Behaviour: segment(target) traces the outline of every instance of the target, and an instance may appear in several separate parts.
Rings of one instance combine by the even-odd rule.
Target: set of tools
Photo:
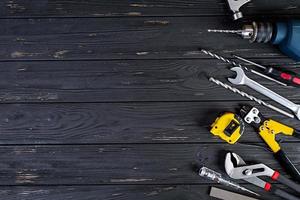
[[[230,70],[236,73],[236,78],[228,78],[229,82],[235,85],[244,85],[249,87],[259,93],[273,100],[292,111],[292,113],[289,113],[281,109],[263,101],[257,98],[229,85],[218,80],[213,77],[210,77],[210,81],[214,82],[214,83],[241,95],[247,97],[247,98],[276,111],[288,117],[293,118],[296,116],[297,119],[300,120],[300,105],[294,103],[289,100],[257,82],[251,79],[246,75],[245,71],[252,73],[276,82],[280,81],[284,82],[290,86],[300,86],[300,84],[296,84],[298,81],[299,77],[292,72],[288,71],[289,72],[283,72],[282,70],[271,67],[264,67],[267,69],[273,70],[272,75],[275,79],[269,76],[268,70],[264,72],[264,74],[248,68],[236,62],[207,50],[201,49],[201,53],[202,52],[212,57],[233,65],[234,67]],[[288,80],[285,78],[289,76],[291,78]]]
[[[259,177],[264,176],[270,177],[273,181],[277,181],[286,186],[290,188],[299,194],[300,192],[300,185],[283,176],[279,172],[272,169],[264,164],[260,163],[261,164],[247,165],[246,163],[238,154],[230,152],[226,154],[225,163],[225,170],[229,177],[236,179],[241,179],[263,189],[266,191],[271,193],[284,199],[293,200],[299,199],[299,198],[279,188],[274,185],[259,178]]]
[[[232,65],[230,69],[235,75],[226,79],[229,83],[222,82],[214,77],[208,77],[210,81],[224,88],[271,109],[290,118],[294,118],[300,120],[300,105],[297,104],[261,84],[247,75],[250,73],[274,82],[282,86],[290,89],[293,87],[300,87],[300,76],[294,72],[281,67],[265,66],[242,57],[238,55],[231,55],[232,59],[223,56],[204,49],[200,49],[201,52],[211,57]],[[261,198],[260,194],[243,186],[231,179],[243,180],[256,186],[263,189],[267,192],[286,200],[300,200],[300,185],[284,176],[262,163],[251,165],[247,164],[238,154],[230,152],[226,154],[225,163],[225,170],[230,179],[217,172],[204,166],[199,169],[199,175],[213,181],[241,192],[248,193],[251,197],[218,188],[212,187],[210,195],[222,199],[230,199],[252,200]],[[300,173],[292,161],[285,152],[277,140],[277,135],[293,136],[300,139],[300,131],[292,127],[270,118],[265,117],[258,108],[249,105],[245,105],[240,108],[239,113],[227,112],[221,113],[211,125],[210,131],[213,136],[218,137],[230,144],[236,144],[245,132],[245,128],[247,124],[253,127],[281,165],[294,181],[300,182]],[[237,34],[251,43],[270,43],[278,46],[283,53],[297,61],[300,61],[300,20],[291,19],[284,22],[254,22],[243,25],[241,29],[233,30],[208,29],[208,32]],[[230,9],[233,13],[233,19],[237,20],[243,17],[241,9],[252,0],[226,0]],[[234,86],[245,86],[266,97],[285,108],[283,109],[239,89]],[[273,182],[278,182],[293,190],[293,194],[277,187]],[[268,177],[273,181],[271,183],[260,178],[264,176]]]
[[[271,150],[276,158],[284,169],[291,175],[292,179],[300,182],[300,173],[289,157],[287,155],[276,140],[276,135],[281,134],[289,136],[294,136],[300,139],[300,131],[289,126],[274,120],[265,118],[257,108],[252,106],[243,106],[238,114],[229,112],[222,113],[212,124],[210,131],[213,135],[218,137],[230,144],[236,143],[245,131],[245,124],[248,124],[255,128],[259,135]],[[300,120],[300,106],[273,91],[247,76],[246,73],[252,73],[277,83],[285,87],[288,86],[300,87],[300,79],[298,75],[290,71],[284,71],[279,68],[270,67],[266,67],[233,54],[233,57],[250,65],[257,67],[258,71],[239,63],[234,60],[230,59],[207,50],[201,49],[202,52],[212,57],[234,66],[230,70],[235,73],[235,76],[227,79],[232,85],[244,85],[267,97],[290,110],[291,112],[286,111],[251,95],[213,77],[208,78],[210,81],[227,89],[267,107],[288,117]],[[278,180],[279,182],[288,186],[300,193],[300,186],[276,172],[270,168],[262,164],[247,166],[238,154],[227,154],[225,165],[226,172],[232,179],[242,179],[257,186],[264,188],[267,191],[284,199],[293,200],[300,198],[276,187],[268,182],[262,180],[257,176],[269,176],[274,180]],[[258,194],[230,180],[227,180],[218,173],[205,167],[200,169],[199,175],[216,181],[221,184],[243,191],[253,194],[258,195]],[[222,197],[224,194],[236,196],[241,194],[232,194],[227,191],[222,191],[217,188],[215,196],[219,195],[222,199],[226,199]],[[244,196],[238,196],[242,199],[255,199],[255,198]],[[236,161],[232,163],[233,157]]]
[[[230,178],[238,180],[243,180],[256,186],[262,189],[266,192],[273,194],[283,199],[292,200],[299,200],[300,198],[295,195],[300,194],[300,185],[293,181],[280,174],[279,172],[272,169],[263,163],[248,165],[246,163],[238,154],[229,151],[226,155],[224,164],[226,173]],[[234,189],[238,191],[248,192],[246,193],[260,197],[261,195],[231,180],[225,178],[219,173],[204,166],[200,168],[199,173],[200,176],[206,178],[215,182]],[[233,195],[238,199],[252,200],[257,198],[250,197],[243,195],[237,194],[230,192],[214,188],[212,188],[211,194],[214,191],[214,196],[223,199],[233,199]],[[274,183],[278,182],[282,184],[296,192],[298,194],[291,194],[286,191],[279,188],[274,184],[259,178],[264,176],[269,177]],[[223,194],[224,195],[230,195],[230,197],[224,198]],[[218,191],[217,194],[214,190],[219,190]]]
[[[292,179],[300,182],[300,173],[289,157],[287,155],[276,140],[276,135],[281,134],[300,138],[300,131],[289,126],[272,119],[265,118],[257,108],[249,105],[241,108],[239,114],[228,112],[223,113],[212,123],[210,131],[213,135],[218,137],[230,144],[236,143],[245,131],[245,124],[251,125],[257,132],[274,154],[275,157],[286,171],[288,172]],[[300,105],[296,104],[250,78],[245,73],[251,73],[255,74],[284,86],[294,86],[299,87],[299,76],[290,71],[284,71],[279,68],[270,67],[266,67],[253,62],[241,57],[234,55],[235,58],[248,64],[258,67],[260,72],[245,66],[235,61],[211,52],[207,50],[201,49],[201,52],[234,66],[230,70],[235,73],[235,76],[227,79],[231,84],[238,85],[244,85],[280,104],[289,109],[292,113],[286,111],[238,89],[228,84],[222,82],[212,77],[209,78],[210,81],[227,89],[265,106],[291,118],[296,118],[300,121]],[[231,153],[226,155],[225,166],[227,174],[234,179],[242,179],[259,187],[270,193],[285,199],[291,200],[300,199],[296,196],[278,188],[270,183],[258,178],[260,176],[267,176],[271,177],[273,181],[278,181],[294,190],[300,194],[300,186],[296,183],[280,175],[280,173],[275,171],[263,164],[251,165],[246,165],[245,161],[235,153]],[[259,194],[252,191],[236,183],[221,176],[221,174],[205,167],[202,167],[199,172],[200,176],[208,178],[226,186],[258,196]],[[237,196],[242,199],[257,199],[255,198],[220,190],[219,188],[210,190],[217,193],[212,193],[212,195],[221,197],[224,200],[223,195],[228,195]]]

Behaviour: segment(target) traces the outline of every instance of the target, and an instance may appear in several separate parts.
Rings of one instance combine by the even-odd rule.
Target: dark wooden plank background
[[[227,150],[235,151],[248,159],[263,162],[278,170],[283,171],[256,133],[249,127],[238,144],[228,145],[209,134],[209,126],[219,112],[234,111],[242,104],[252,103],[207,81],[207,77],[212,75],[222,80],[230,73],[227,65],[200,53],[197,48],[206,48],[229,56],[232,52],[271,66],[283,65],[300,73],[299,64],[283,55],[279,50],[267,44],[250,44],[233,35],[218,35],[206,32],[207,28],[237,28],[240,24],[232,22],[225,0],[200,0],[182,1],[160,0],[112,1],[94,0],[2,0],[0,4],[0,136],[0,194],[3,199],[95,200],[131,199],[161,200],[165,199],[184,200],[208,199],[209,186],[214,184],[197,176],[193,166],[203,164],[224,173],[223,158]],[[246,21],[300,17],[300,1],[261,0],[252,2],[243,8]],[[299,142],[296,138],[282,137],[282,144],[298,168],[300,169]],[[264,84],[299,104],[299,89],[286,89],[266,80],[258,79]],[[269,116],[300,128],[299,122],[280,115],[263,107],[258,107]],[[265,100],[262,96],[252,93]],[[242,89],[251,93],[247,88]]]

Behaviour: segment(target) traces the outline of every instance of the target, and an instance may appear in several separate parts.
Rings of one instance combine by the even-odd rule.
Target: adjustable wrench
[[[234,67],[230,69],[236,72],[237,74],[235,78],[228,78],[229,82],[236,85],[245,85],[262,94],[266,96],[280,104],[291,110],[300,121],[300,105],[294,103],[278,94],[260,84],[253,80],[247,77],[243,69],[239,67]]]

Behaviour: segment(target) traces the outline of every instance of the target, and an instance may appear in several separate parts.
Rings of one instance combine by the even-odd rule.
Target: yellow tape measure
[[[233,113],[227,112],[217,118],[213,124],[212,123],[210,132],[214,135],[219,137],[225,141],[230,144],[232,144],[236,143],[243,133],[245,128],[245,125],[241,117]]]

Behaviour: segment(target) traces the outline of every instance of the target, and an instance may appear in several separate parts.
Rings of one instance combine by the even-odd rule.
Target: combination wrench
[[[237,74],[235,78],[228,78],[229,82],[236,85],[245,85],[262,94],[266,96],[292,111],[298,119],[299,121],[300,119],[300,105],[294,103],[278,94],[260,84],[253,80],[247,77],[243,69],[239,67],[234,67],[230,69],[236,72],[236,74]]]

